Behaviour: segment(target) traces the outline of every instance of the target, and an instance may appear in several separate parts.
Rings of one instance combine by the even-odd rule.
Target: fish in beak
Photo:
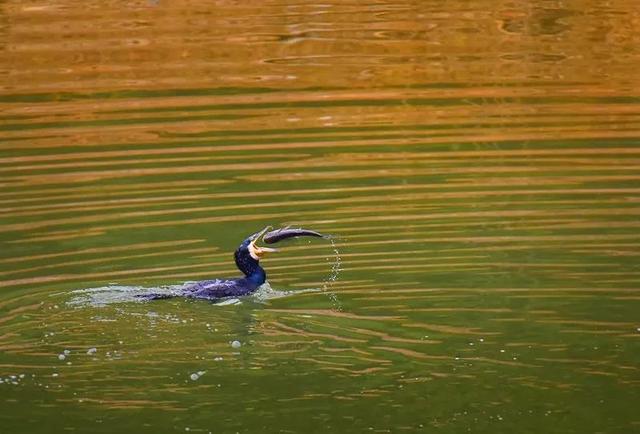
[[[289,226],[271,231],[272,226],[268,226],[261,231],[256,233],[250,237],[251,241],[248,246],[250,254],[254,259],[258,260],[267,253],[279,251],[272,248],[257,246],[256,243],[259,239],[268,244],[272,244],[286,239],[304,236],[325,238],[326,239],[331,239],[331,236],[321,234],[317,232],[301,228],[292,228]]]
[[[261,237],[263,234],[263,241],[268,244],[272,244],[286,239],[304,236],[314,237],[318,237],[326,239],[331,239],[332,237],[328,235],[324,235],[314,231],[301,228],[293,228],[288,226],[283,228],[270,231],[266,232],[270,227],[264,229],[261,233]]]

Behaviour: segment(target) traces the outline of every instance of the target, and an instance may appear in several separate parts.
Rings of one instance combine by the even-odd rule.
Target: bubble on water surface
[[[190,379],[193,381],[197,381],[200,377],[204,375],[206,371],[199,371],[195,373],[193,373],[190,375]]]

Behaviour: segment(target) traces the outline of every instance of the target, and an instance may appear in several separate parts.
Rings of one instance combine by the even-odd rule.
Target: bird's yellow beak
[[[261,258],[267,253],[278,252],[277,249],[265,247],[257,246],[256,243],[271,227],[266,227],[256,236],[254,240],[250,242],[248,247],[251,257],[257,260]]]
[[[257,246],[253,240],[249,245],[248,247],[250,255],[255,259],[258,260],[263,257],[266,253],[277,252],[278,252],[278,250],[273,248],[263,247]]]

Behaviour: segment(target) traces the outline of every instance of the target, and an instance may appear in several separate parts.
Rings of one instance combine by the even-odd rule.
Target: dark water
[[[458,1],[310,3],[205,1],[18,2],[0,1],[0,430],[13,433],[441,432],[640,433],[640,74],[640,12],[635,1]],[[336,235],[336,242],[299,240],[264,261],[271,285],[252,297],[219,305],[180,299],[138,304],[130,296],[137,289],[236,275],[231,254],[243,237],[269,225],[295,224]]]

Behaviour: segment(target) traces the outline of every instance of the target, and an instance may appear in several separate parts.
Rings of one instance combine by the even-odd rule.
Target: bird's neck
[[[266,273],[263,268],[258,265],[253,271],[251,274],[246,274],[246,279],[256,286],[257,287],[258,287],[265,283],[266,279]]]
[[[242,251],[238,250],[235,254],[235,261],[238,268],[245,276],[245,278],[257,287],[263,284],[266,280],[266,271],[260,266],[259,261],[253,258],[248,254],[246,254]]]

